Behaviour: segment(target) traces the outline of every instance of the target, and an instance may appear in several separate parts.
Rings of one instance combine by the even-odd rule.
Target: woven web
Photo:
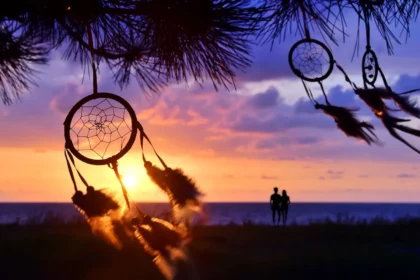
[[[319,78],[326,74],[329,68],[331,63],[330,58],[326,50],[321,46],[315,43],[311,42],[303,42],[296,47],[293,52],[292,57],[293,66],[302,73],[304,77],[311,79]]]
[[[82,155],[94,160],[105,159],[117,154],[122,150],[130,137],[133,130],[131,118],[126,108],[118,102],[114,100],[106,98],[98,98],[90,101],[86,103],[77,110],[73,117],[70,130],[70,136],[74,146]]]

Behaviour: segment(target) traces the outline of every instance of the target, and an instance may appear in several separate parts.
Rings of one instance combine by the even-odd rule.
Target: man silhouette
[[[280,224],[281,215],[280,214],[280,207],[281,197],[278,193],[278,189],[276,186],[274,189],[274,194],[271,195],[270,200],[270,207],[272,211],[272,215],[273,225],[275,225],[275,215],[277,211],[278,218],[277,223]]]

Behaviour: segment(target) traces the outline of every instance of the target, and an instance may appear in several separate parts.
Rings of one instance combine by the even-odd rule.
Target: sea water
[[[401,218],[416,217],[420,217],[420,204],[386,203],[292,203],[289,207],[288,223],[304,225],[316,222],[322,222],[328,220],[346,222],[371,221],[374,219],[383,219],[392,221]],[[61,220],[70,221],[81,216],[71,203],[0,203],[0,223],[14,223],[41,222],[46,217],[53,217]],[[247,223],[262,224],[271,224],[271,211],[268,203],[207,203],[204,207],[206,215],[206,219],[202,221],[210,225],[214,225],[218,224],[223,225],[232,223],[239,224]],[[164,217],[169,211],[169,204],[165,203],[138,203],[139,207],[147,214],[159,217]]]

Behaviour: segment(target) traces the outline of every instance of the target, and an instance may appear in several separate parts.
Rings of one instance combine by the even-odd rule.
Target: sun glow
[[[132,188],[136,186],[138,179],[137,181],[137,177],[131,174],[126,174],[128,175],[123,176],[122,180],[124,184],[127,188]]]

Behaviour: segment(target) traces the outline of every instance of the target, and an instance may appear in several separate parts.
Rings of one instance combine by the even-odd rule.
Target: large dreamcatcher
[[[74,187],[75,193],[72,198],[73,203],[76,207],[86,218],[94,232],[104,237],[110,242],[118,247],[123,246],[123,238],[114,229],[117,224],[124,229],[128,236],[133,236],[154,258],[156,264],[166,278],[171,279],[176,275],[176,264],[179,259],[188,260],[185,247],[190,239],[189,232],[190,219],[193,213],[201,213],[200,193],[194,181],[179,168],[173,169],[169,167],[158,154],[137,118],[135,112],[128,102],[121,97],[110,93],[97,91],[96,65],[92,61],[94,93],[85,97],[75,104],[68,114],[64,122],[65,150],[65,156],[68,168]],[[157,186],[168,195],[172,210],[172,223],[144,214],[136,204],[132,202],[122,180],[118,167],[118,160],[128,153],[134,144],[138,134],[143,155],[143,163],[148,175]],[[75,158],[87,164],[98,166],[107,166],[112,169],[119,182],[125,202],[125,207],[115,196],[105,189],[96,189],[90,185],[76,166]],[[162,165],[161,169],[147,160],[144,154],[144,139],[148,142]],[[73,168],[86,188],[85,194],[78,187],[74,175]]]
[[[334,65],[342,73],[346,81],[355,89],[355,84],[351,82],[348,76],[342,67],[336,62],[330,49],[323,43],[310,37],[306,11],[303,7],[301,8],[305,38],[295,43],[290,49],[288,57],[290,67],[294,74],[300,78],[307,94],[316,109],[320,109],[335,120],[337,127],[348,136],[358,138],[364,140],[369,144],[378,142],[372,125],[366,122],[360,121],[356,118],[354,113],[357,109],[349,109],[344,107],[332,105],[329,101],[322,82],[330,76],[334,69]],[[325,104],[321,104],[317,102],[312,93],[311,89],[307,84],[307,82],[318,84],[325,98]]]

